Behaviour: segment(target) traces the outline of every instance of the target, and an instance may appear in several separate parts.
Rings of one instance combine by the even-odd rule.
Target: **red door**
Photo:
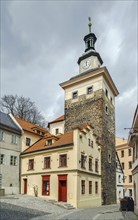
[[[24,179],[24,194],[27,194],[27,179]]]
[[[67,201],[67,175],[58,175],[58,180],[59,184],[58,182],[59,187],[58,194],[58,201],[68,202]]]

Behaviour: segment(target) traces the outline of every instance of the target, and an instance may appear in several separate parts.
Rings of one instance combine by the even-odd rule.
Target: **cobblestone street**
[[[138,220],[138,218],[134,213],[130,212],[123,212],[123,213],[119,211],[119,205],[111,205],[88,209],[77,209],[67,210],[57,205],[52,204],[46,201],[42,198],[29,196],[25,195],[19,195],[17,196],[6,196],[2,198],[1,199],[1,206],[0,219],[5,220],[11,219],[18,220],[30,220],[28,219],[37,220],[44,220],[48,219],[59,220],[59,219],[66,220],[72,219],[91,220]]]

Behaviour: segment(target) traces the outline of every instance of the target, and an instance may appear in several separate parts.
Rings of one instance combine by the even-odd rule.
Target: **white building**
[[[123,198],[123,193],[124,185],[123,187],[124,174],[120,161],[118,155],[116,151],[116,193],[117,203],[119,203],[121,198]]]
[[[17,125],[15,120],[11,114],[8,115],[4,113],[0,112],[0,191],[1,195],[5,193],[6,194],[15,194],[19,193],[20,179],[20,162],[21,142],[21,136],[22,132],[21,128]]]

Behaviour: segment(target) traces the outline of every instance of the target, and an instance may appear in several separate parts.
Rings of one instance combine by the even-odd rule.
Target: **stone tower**
[[[95,43],[97,39],[94,33],[91,33],[91,21],[89,18],[89,33],[84,38],[85,46],[86,48],[84,54],[78,59],[79,69],[79,74],[75,76],[69,80],[60,84],[60,85],[65,91],[65,132],[71,131],[73,127],[81,126],[85,123],[91,124],[94,128],[94,132],[97,136],[98,140],[102,146],[101,154],[101,158],[102,186],[102,194],[103,204],[112,204],[116,202],[116,167],[115,144],[115,97],[119,94],[117,89],[106,67],[101,67],[103,62],[99,54],[95,49]]]

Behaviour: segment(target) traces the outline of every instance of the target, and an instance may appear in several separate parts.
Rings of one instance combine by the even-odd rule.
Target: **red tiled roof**
[[[33,124],[27,121],[22,119],[15,116],[14,117],[19,124],[22,128],[23,130],[28,131],[37,135],[38,135],[42,136],[39,134],[35,133],[35,130],[38,130],[44,133],[47,133],[48,132],[47,129],[44,128],[35,124]]]
[[[40,139],[27,149],[21,154],[30,153],[32,153],[37,151],[46,150],[57,147],[62,147],[66,145],[73,144],[73,132],[68,132],[70,133],[66,133],[58,136],[51,135],[51,139],[54,139],[55,141],[56,142],[50,145],[46,145],[46,140],[49,140],[50,134],[51,133],[46,134],[43,138]]]
[[[58,118],[48,123],[48,128],[50,124],[62,121],[66,120],[65,119],[64,115],[63,115],[59,117]]]

